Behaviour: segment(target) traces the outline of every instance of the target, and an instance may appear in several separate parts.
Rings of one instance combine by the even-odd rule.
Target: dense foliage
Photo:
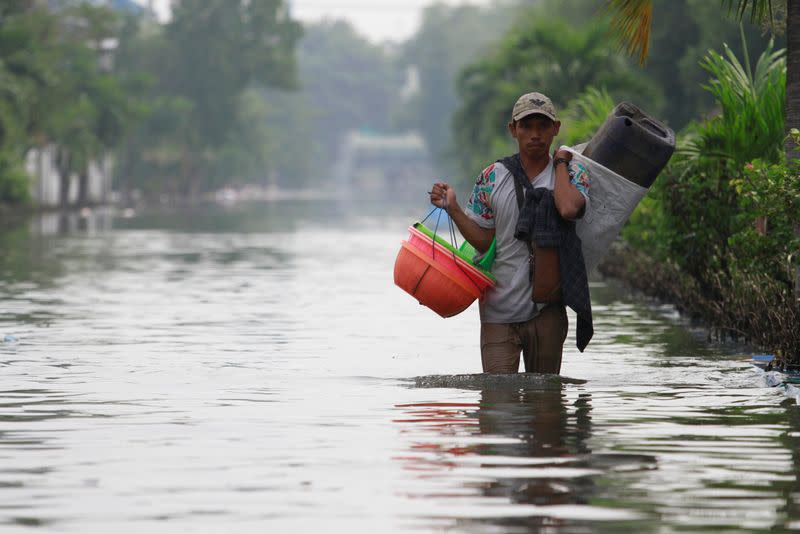
[[[297,56],[300,84],[297,92],[279,94],[273,91],[263,95],[274,123],[270,133],[272,169],[281,185],[291,187],[310,186],[325,178],[322,174],[334,165],[343,139],[352,129],[383,133],[392,131],[392,115],[397,106],[404,83],[403,74],[392,51],[363,39],[349,23],[338,21],[324,21],[305,27],[305,34],[298,47]]]
[[[24,202],[28,197],[29,185],[22,186],[23,158],[29,149],[53,144],[59,147],[57,163],[60,174],[65,178],[74,173],[80,176],[80,197],[86,194],[85,176],[90,161],[119,146],[125,126],[136,117],[137,97],[132,91],[132,80],[112,73],[109,69],[106,42],[115,35],[117,24],[115,14],[107,9],[77,2],[65,2],[58,13],[38,7],[37,1],[4,2],[0,14],[0,119],[0,148],[3,163],[0,167],[0,202],[11,203]]]
[[[418,130],[424,138],[437,171],[444,176],[456,176],[463,166],[458,164],[458,157],[462,152],[456,148],[451,124],[453,115],[458,105],[458,77],[463,68],[501,39],[513,20],[522,9],[510,2],[493,4],[488,8],[466,5],[452,7],[442,4],[433,5],[424,11],[421,27],[413,37],[402,46],[401,62],[413,75],[419,86],[400,107],[397,114],[398,127]],[[476,115],[482,114],[482,106],[475,110]]]
[[[403,82],[401,71],[387,50],[364,39],[347,23],[336,21],[307,25],[301,37],[294,34],[296,27],[292,26],[288,38],[297,39],[294,50],[295,66],[280,63],[272,68],[285,68],[284,78],[278,78],[273,71],[268,78],[244,80],[235,86],[214,80],[228,75],[224,72],[195,77],[190,85],[181,75],[180,91],[172,90],[173,65],[190,61],[172,41],[184,42],[169,35],[190,22],[176,22],[164,28],[143,25],[126,41],[124,57],[120,57],[121,65],[131,71],[150,71],[162,81],[151,90],[154,113],[126,145],[119,177],[123,189],[139,189],[151,196],[164,193],[177,198],[219,188],[252,184],[299,188],[311,185],[332,167],[341,141],[350,130],[365,129],[382,132],[391,130],[391,119]],[[238,51],[230,51],[210,54],[228,58],[240,58]],[[220,29],[204,39],[229,40]],[[191,40],[187,37],[185,48],[189,52]],[[175,57],[170,62],[164,59],[169,53]],[[181,16],[193,17],[192,12],[183,12]],[[203,71],[214,72],[211,64]]]
[[[692,126],[681,135],[680,150],[623,233],[627,242],[661,264],[647,266],[645,270],[662,270],[666,265],[674,269],[674,274],[661,281],[668,285],[657,289],[657,292],[668,291],[668,296],[678,299],[681,305],[711,321],[712,326],[782,354],[788,362],[800,359],[800,336],[797,335],[797,321],[800,319],[800,304],[793,294],[800,237],[796,230],[800,212],[800,161],[786,161],[784,156],[784,107],[786,64],[783,50],[775,51],[769,46],[761,55],[754,69],[747,58],[741,61],[726,48],[724,55],[711,50],[701,63],[711,76],[705,87],[715,98],[721,114]],[[678,292],[669,296],[669,285]]]
[[[457,82],[460,104],[454,115],[454,154],[459,164],[458,180],[467,180],[486,163],[513,149],[506,127],[510,108],[517,95],[536,89],[551,96],[559,107],[580,107],[576,99],[588,91],[604,91],[616,102],[628,100],[662,119],[678,131],[715,107],[713,95],[703,89],[704,71],[699,61],[709,48],[721,48],[726,41],[735,53],[742,53],[741,31],[747,35],[747,53],[757,54],[769,42],[759,27],[747,23],[741,30],[737,22],[721,15],[719,6],[705,0],[655,1],[652,6],[653,27],[649,57],[643,66],[621,54],[610,35],[613,31],[599,2],[591,0],[544,0],[517,14],[515,24],[488,51],[463,68]],[[558,141],[571,144],[580,140],[569,121],[582,119],[581,115],[570,114]],[[592,133],[584,124],[584,134]]]
[[[786,72],[783,51],[774,52],[769,47],[760,57],[753,72],[748,60],[743,66],[727,48],[725,57],[711,50],[702,63],[712,79],[706,86],[715,97],[722,113],[707,121],[690,126],[682,135],[678,152],[669,171],[660,181],[656,191],[662,204],[662,233],[667,234],[656,246],[663,247],[665,241],[670,244],[664,252],[675,256],[688,273],[707,285],[703,274],[726,268],[729,254],[729,238],[739,230],[742,223],[740,198],[730,181],[740,176],[746,163],[757,158],[774,163],[782,160],[783,128],[783,106]]]
[[[595,21],[579,28],[564,21],[543,19],[534,15],[516,25],[488,55],[464,70],[459,81],[461,105],[454,118],[454,131],[464,174],[468,174],[514,149],[506,127],[510,119],[510,107],[519,95],[534,90],[550,95],[557,107],[562,107],[590,87],[603,88],[618,100],[649,101],[651,108],[661,108],[661,94],[657,87],[626,59],[607,45],[608,26],[602,21]]]
[[[202,192],[215,189],[232,181],[220,170],[228,170],[236,174],[264,162],[258,158],[263,145],[263,129],[266,125],[266,111],[244,95],[248,89],[269,87],[292,89],[297,87],[295,47],[302,34],[300,24],[290,19],[285,3],[278,0],[239,1],[221,0],[184,0],[175,7],[169,24],[161,26],[140,18],[131,18],[127,22],[117,58],[117,72],[143,73],[153,82],[147,93],[151,107],[148,119],[137,128],[133,129],[121,150],[120,178],[122,189],[137,188],[154,195],[160,193],[176,198],[195,198]]]
[[[294,47],[301,34],[300,25],[289,19],[285,4],[278,0],[231,1],[227,0],[184,0],[175,8],[171,22],[163,27],[141,13],[122,13],[89,1],[63,0],[58,2],[18,1],[0,3],[0,59],[0,202],[15,204],[24,202],[32,185],[20,186],[24,159],[31,148],[53,148],[60,181],[61,204],[67,204],[71,176],[78,176],[78,201],[86,202],[88,167],[94,161],[101,161],[114,152],[118,159],[117,172],[132,185],[187,196],[216,184],[210,172],[220,158],[221,148],[237,128],[252,127],[239,121],[242,92],[252,86],[295,87]]]

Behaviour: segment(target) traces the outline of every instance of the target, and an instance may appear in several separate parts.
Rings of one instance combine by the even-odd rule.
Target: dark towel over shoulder
[[[517,190],[524,193],[517,198],[522,200],[515,234],[515,238],[544,247],[559,247],[559,263],[564,304],[568,306],[577,314],[576,341],[577,347],[582,353],[593,336],[593,324],[588,281],[580,240],[575,229],[575,222],[563,219],[557,211],[552,191],[546,188],[533,188],[522,167],[518,154],[498,160],[511,172],[515,179]]]

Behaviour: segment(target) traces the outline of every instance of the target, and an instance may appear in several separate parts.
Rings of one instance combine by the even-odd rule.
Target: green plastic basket
[[[495,258],[496,248],[496,239],[493,239],[491,243],[490,247],[486,253],[480,257],[481,255],[466,239],[459,248],[459,252],[470,257],[470,261],[476,266],[486,271],[490,271]],[[481,258],[477,261],[475,260],[479,257]]]
[[[468,241],[464,240],[460,247],[457,249],[450,243],[445,240],[439,233],[435,237],[436,242],[444,247],[449,251],[455,253],[458,257],[480,269],[492,279],[495,277],[491,274],[491,266],[495,258],[496,246],[496,239],[493,240],[488,251],[477,262],[475,258],[481,255]],[[434,239],[433,231],[419,221],[412,226],[430,238]]]

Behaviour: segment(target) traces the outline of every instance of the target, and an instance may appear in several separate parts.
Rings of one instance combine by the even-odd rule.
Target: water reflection
[[[800,530],[800,412],[795,405],[792,405],[791,401],[787,401],[787,412],[790,423],[788,431],[783,434],[782,440],[786,450],[791,451],[792,463],[792,469],[795,475],[779,492],[782,499],[785,503],[779,510],[780,514],[787,518],[786,527],[794,532]]]
[[[476,454],[539,460],[522,470],[517,463],[504,468],[509,472],[484,486],[484,496],[507,500],[515,504],[528,504],[544,507],[556,505],[586,505],[594,492],[592,473],[584,469],[580,456],[589,452],[587,441],[591,431],[591,404],[589,395],[584,395],[569,407],[565,401],[563,391],[523,391],[518,393],[500,390],[491,391],[483,390],[481,394],[481,408],[478,412],[480,434],[516,436],[519,442],[496,444]],[[538,527],[563,523],[557,518],[544,516],[525,519],[507,519],[497,522],[503,525],[524,525],[528,527]],[[490,472],[500,466],[490,466]]]
[[[410,433],[412,445],[408,453],[397,458],[406,470],[413,472],[424,484],[424,490],[411,494],[409,498],[425,500],[428,518],[448,519],[463,527],[501,528],[503,532],[536,530],[584,525],[589,521],[621,521],[635,519],[638,515],[624,509],[600,508],[592,504],[599,492],[597,478],[607,472],[625,465],[627,470],[648,469],[654,466],[655,458],[643,455],[592,455],[590,440],[592,433],[592,398],[589,392],[568,391],[565,383],[552,388],[552,376],[539,388],[518,388],[519,378],[510,380],[505,388],[495,379],[491,387],[482,388],[476,403],[431,402],[396,405],[401,414],[395,421],[403,432]],[[482,375],[474,375],[479,383]]]
[[[80,212],[48,212],[29,217],[23,216],[8,216],[1,219],[0,238],[0,296],[7,292],[13,294],[30,289],[29,283],[42,288],[50,288],[56,279],[66,274],[61,238],[72,235],[90,238],[111,230],[113,213],[109,208]],[[107,247],[100,250],[108,255]]]

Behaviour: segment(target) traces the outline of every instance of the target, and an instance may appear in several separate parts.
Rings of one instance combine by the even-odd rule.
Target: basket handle
[[[481,294],[482,292],[480,287],[472,277],[458,262],[455,252],[458,248],[456,233],[452,219],[448,214],[448,221],[450,237],[450,242],[453,247],[453,251],[452,254],[454,263],[466,276],[478,290]],[[436,237],[442,213],[442,212],[447,210],[447,203],[445,198],[443,208],[434,207],[419,224],[423,224],[436,210],[439,210],[433,234],[431,241],[432,253],[431,252],[432,259],[435,259],[436,241]]]

